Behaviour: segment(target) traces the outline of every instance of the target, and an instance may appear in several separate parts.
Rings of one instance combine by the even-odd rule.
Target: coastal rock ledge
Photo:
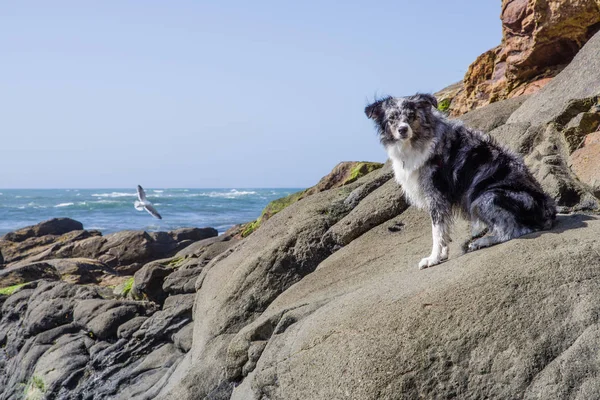
[[[597,399],[600,388],[600,224],[597,187],[581,179],[573,165],[575,148],[586,149],[588,159],[599,160],[589,123],[600,108],[600,34],[595,34],[553,81],[529,97],[502,101],[462,115],[464,123],[487,132],[524,157],[528,166],[563,210],[552,230],[533,234],[461,256],[459,246],[468,234],[465,222],[456,223],[449,261],[430,269],[418,270],[416,264],[431,248],[430,218],[423,212],[406,206],[388,164],[346,184],[310,194],[274,214],[243,240],[231,234],[203,238],[195,233],[118,233],[110,238],[79,229],[29,236],[21,242],[0,241],[5,274],[29,265],[30,270],[10,277],[24,282],[0,289],[0,399],[231,399],[242,400],[420,399]],[[63,277],[84,269],[101,283],[74,282]],[[84,257],[104,264],[83,268]],[[64,267],[65,260],[75,257],[81,265]],[[106,285],[104,274],[124,280]],[[48,275],[31,280],[34,271]],[[34,251],[24,243],[35,242]]]

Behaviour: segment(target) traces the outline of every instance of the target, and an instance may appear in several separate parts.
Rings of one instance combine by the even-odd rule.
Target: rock
[[[60,275],[52,265],[44,262],[40,262],[0,271],[0,288],[3,288],[40,279],[51,280],[60,280]]]
[[[165,278],[174,271],[174,268],[162,265],[158,262],[153,262],[147,264],[134,274],[134,283],[132,289],[134,296],[141,296],[157,303],[162,304],[167,295],[162,289]]]
[[[204,267],[196,285],[198,290],[194,311],[194,320],[204,322],[194,325],[193,353],[194,360],[207,359],[213,360],[203,366],[195,362],[179,391],[164,393],[165,398],[176,396],[206,396],[232,378],[226,376],[226,349],[233,335],[261,314],[266,306],[276,299],[282,292],[314,271],[318,264],[329,256],[333,250],[323,238],[327,231],[357,207],[387,181],[378,179],[383,173],[389,179],[388,172],[381,169],[347,186],[315,194],[291,205],[268,220],[261,229],[217,257]],[[369,189],[355,197],[362,200],[345,202],[360,186],[365,186]]]
[[[83,354],[78,346],[70,347],[70,341],[79,331],[79,327],[72,324],[73,306],[82,299],[99,298],[104,294],[100,288],[88,286],[76,286],[61,282],[51,282],[37,281],[26,285],[5,300],[0,311],[0,359],[8,360],[0,373],[0,386],[4,389],[0,395],[2,399],[17,398],[22,395],[25,386],[28,393],[35,388],[44,393],[55,389],[53,379],[67,375],[69,366],[79,365],[79,361],[70,364],[66,361],[71,357],[77,358],[76,354]],[[44,375],[49,374],[50,378],[33,375],[38,372]],[[52,372],[49,366],[55,363],[56,370]],[[54,349],[46,357],[42,357],[49,349]]]
[[[600,6],[596,0],[565,0],[550,2],[546,0],[503,0],[501,14],[503,37],[501,45],[479,56],[469,68],[464,79],[464,90],[454,97],[451,106],[452,115],[459,115],[476,108],[507,98],[536,92],[550,82],[573,58],[578,51],[600,27]]]
[[[32,238],[37,238],[48,235],[61,235],[73,231],[79,231],[83,230],[83,226],[80,222],[67,218],[55,218],[35,225],[23,228],[6,234],[0,239],[15,242],[22,242],[27,239]]]
[[[263,223],[274,215],[290,205],[308,196],[327,190],[347,185],[368,174],[384,166],[383,164],[370,162],[341,162],[327,175],[322,178],[316,185],[310,188],[270,202],[265,208],[258,219],[245,225],[242,229],[241,237],[246,237],[256,230]]]
[[[166,310],[170,308],[183,307],[191,311],[194,303],[195,294],[181,294],[179,295],[173,295],[168,297],[164,303],[163,310]]]
[[[305,195],[306,196],[334,188],[343,186],[353,182],[362,177],[384,166],[382,165],[384,164],[371,162],[341,162],[335,166],[331,172],[323,177],[316,185],[306,190]]]
[[[77,257],[86,257],[96,259],[115,269],[118,273],[126,275],[133,274],[145,264],[151,261],[170,257],[193,242],[191,238],[204,238],[217,235],[217,231],[211,228],[207,228],[203,230],[181,230],[177,232],[122,231],[99,238],[92,238],[63,247],[56,253],[56,257],[70,258]],[[175,238],[181,238],[180,242]]]
[[[438,110],[446,113],[453,108],[452,101],[456,98],[458,94],[464,90],[464,85],[462,80],[453,84],[433,94],[438,101]]]
[[[69,381],[74,374],[82,374],[85,367],[89,360],[87,348],[93,343],[93,340],[87,336],[80,333],[61,335],[56,340],[41,356],[37,362],[32,376],[44,383],[42,388],[44,393],[54,393],[58,392],[62,384]]]
[[[213,228],[184,228],[169,232],[125,231],[103,236],[97,231],[69,230],[67,229],[81,227],[79,222],[68,219],[55,219],[5,235],[0,242],[0,250],[7,268],[30,264],[37,261],[45,261],[53,259],[64,259],[83,258],[96,260],[109,268],[106,272],[108,278],[115,273],[126,275],[133,274],[148,262],[173,256],[178,251],[197,241],[217,236],[218,232]],[[89,263],[85,265],[80,263],[76,266],[70,266],[71,271],[75,269],[86,276],[72,279],[73,283],[83,279],[82,283],[91,283],[99,278],[100,264],[93,268]],[[19,241],[7,240],[8,237]],[[59,233],[68,230],[66,233]]]
[[[177,253],[174,258],[183,260],[175,271],[168,275],[165,279],[162,288],[164,292],[172,294],[195,293],[195,285],[196,279],[200,274],[205,265],[209,263],[214,258],[224,252],[238,242],[238,240],[229,238],[228,236],[223,235],[216,238],[207,239],[193,244]]]
[[[144,316],[140,316],[131,319],[124,323],[119,326],[117,331],[117,335],[119,338],[128,339],[137,331],[148,318]]]
[[[600,124],[600,113],[592,112],[582,112],[569,121],[564,130],[563,133],[568,143],[569,152],[572,153],[586,145],[585,143],[587,135],[597,131]]]
[[[532,125],[536,125],[557,119],[563,126],[579,113],[590,109],[595,103],[594,98],[600,94],[600,83],[598,79],[600,68],[600,60],[596,56],[600,50],[600,35],[596,34],[581,50],[569,65],[555,78],[535,95],[529,97],[511,116],[507,122],[512,123],[526,122]]]
[[[365,197],[352,211],[336,224],[327,231],[324,237],[323,241],[331,241],[336,244],[341,246],[345,246],[358,237],[378,225],[389,220],[402,213],[408,206],[406,201],[398,184],[392,178],[384,184]]]
[[[193,341],[193,323],[189,323],[183,327],[183,328],[173,335],[173,342],[176,347],[183,352],[187,353],[191,349]]]
[[[458,118],[470,127],[485,132],[489,132],[505,124],[514,111],[518,109],[527,99],[530,96],[525,95],[496,102],[491,104],[483,109],[478,109],[465,113]]]
[[[147,302],[95,299],[93,299],[79,301],[73,311],[73,322],[100,340],[105,340],[112,337],[116,337],[119,326],[135,317],[151,315],[157,308],[154,304]]]
[[[47,235],[39,237],[31,237],[20,242],[14,242],[6,240],[0,240],[0,250],[3,255],[5,267],[14,267],[29,264],[34,262],[57,258],[56,254],[59,249],[72,243],[93,237],[101,236],[101,233],[97,231],[73,231],[60,235]]]
[[[209,228],[183,228],[168,232],[169,234],[176,242],[182,242],[188,240],[192,242],[196,242],[202,240],[218,236],[218,232],[216,229],[208,227]]]
[[[95,260],[84,258],[75,258],[71,259],[51,259],[44,262],[54,267],[58,272],[62,280],[74,284],[80,284],[101,283],[105,278],[109,279],[116,275],[116,272],[105,264]]]
[[[61,282],[45,282],[37,286],[28,303],[27,309],[24,319],[24,327],[27,336],[32,336],[42,332],[73,321],[73,309],[76,303],[86,299],[101,297],[101,293],[98,288],[82,286],[74,286]]]
[[[582,147],[576,150],[571,156],[571,167],[574,172],[581,181],[589,186],[596,197],[600,197],[600,170],[598,167],[598,161],[600,157],[600,132],[596,132],[588,135],[585,139]]]
[[[230,359],[249,365],[242,383],[234,389],[232,399],[257,399],[265,396],[272,399],[316,399],[352,397],[364,399],[395,398],[400,394],[407,398],[479,398],[582,398],[600,385],[597,379],[579,371],[595,371],[595,357],[585,357],[583,352],[597,344],[597,313],[600,309],[595,299],[600,288],[596,266],[599,261],[597,236],[600,232],[600,220],[585,216],[561,217],[555,231],[522,238],[488,249],[457,257],[423,274],[413,266],[430,245],[428,217],[422,213],[408,209],[404,218],[406,225],[401,242],[382,227],[371,230],[321,264],[318,270],[295,285],[278,298],[261,317],[239,333],[230,346]],[[239,346],[238,340],[247,344],[248,356],[240,359],[231,352]],[[564,372],[572,379],[566,386],[555,374]],[[559,362],[579,356],[577,366]],[[260,357],[252,369],[257,344]],[[364,257],[365,254],[377,254],[380,258]],[[268,339],[266,348],[260,343]]]

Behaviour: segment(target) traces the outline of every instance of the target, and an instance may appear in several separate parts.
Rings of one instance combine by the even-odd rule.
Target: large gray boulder
[[[238,332],[227,349],[228,371],[233,381],[243,381],[233,392],[232,399],[323,399],[340,398],[381,399],[406,398],[583,398],[600,390],[596,358],[586,355],[587,350],[598,345],[600,304],[595,300],[600,294],[599,243],[600,219],[584,216],[561,217],[553,231],[524,237],[492,248],[452,258],[446,263],[427,271],[419,271],[413,265],[430,247],[428,217],[421,212],[410,210],[401,216],[406,228],[398,235],[392,234],[383,226],[374,229],[320,264],[317,270],[281,295],[259,318]],[[567,383],[556,380],[564,373],[569,377]],[[578,360],[571,368],[568,360]]]

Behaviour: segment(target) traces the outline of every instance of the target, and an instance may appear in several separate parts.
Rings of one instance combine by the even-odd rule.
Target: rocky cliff
[[[535,94],[497,102],[461,116],[467,125],[486,131],[525,157],[528,166],[564,211],[553,229],[461,256],[458,246],[468,233],[464,222],[457,223],[449,261],[421,272],[415,265],[431,249],[430,222],[423,212],[407,207],[387,165],[345,185],[311,194],[275,213],[248,237],[238,240],[225,235],[203,238],[197,230],[156,233],[130,232],[101,236],[69,221],[24,229],[3,237],[0,248],[4,257],[0,285],[0,399],[338,399],[459,398],[594,399],[600,392],[600,226],[598,211],[597,159],[600,86],[600,34],[596,34],[555,78]]]
[[[491,103],[505,99],[535,92],[544,86],[570,62],[578,51],[600,28],[600,2],[596,0],[563,0],[559,1],[537,0],[503,0],[501,10],[502,31],[503,37],[500,45],[479,56],[469,67],[460,89],[448,93],[440,92],[441,97],[448,99],[451,114],[455,116]]]

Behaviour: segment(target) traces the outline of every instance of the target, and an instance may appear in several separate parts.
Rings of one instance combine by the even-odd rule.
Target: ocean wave
[[[255,195],[258,193],[254,191],[240,191],[233,189],[228,192],[215,192],[217,191],[210,192],[196,193],[183,196],[186,197],[201,197],[222,198],[226,198],[231,199],[244,196]]]
[[[61,203],[54,206],[55,208],[60,207],[66,207],[74,205],[74,203],[73,202],[69,202],[67,203]]]
[[[165,191],[163,190],[153,190],[154,193],[162,193]]]
[[[95,197],[106,197],[110,198],[125,197],[135,197],[138,195],[135,193],[115,192],[111,192],[113,193],[107,193],[93,194],[90,196]]]
[[[34,202],[31,202],[26,205],[30,208],[39,209],[44,209],[48,207],[46,206],[39,205]]]

